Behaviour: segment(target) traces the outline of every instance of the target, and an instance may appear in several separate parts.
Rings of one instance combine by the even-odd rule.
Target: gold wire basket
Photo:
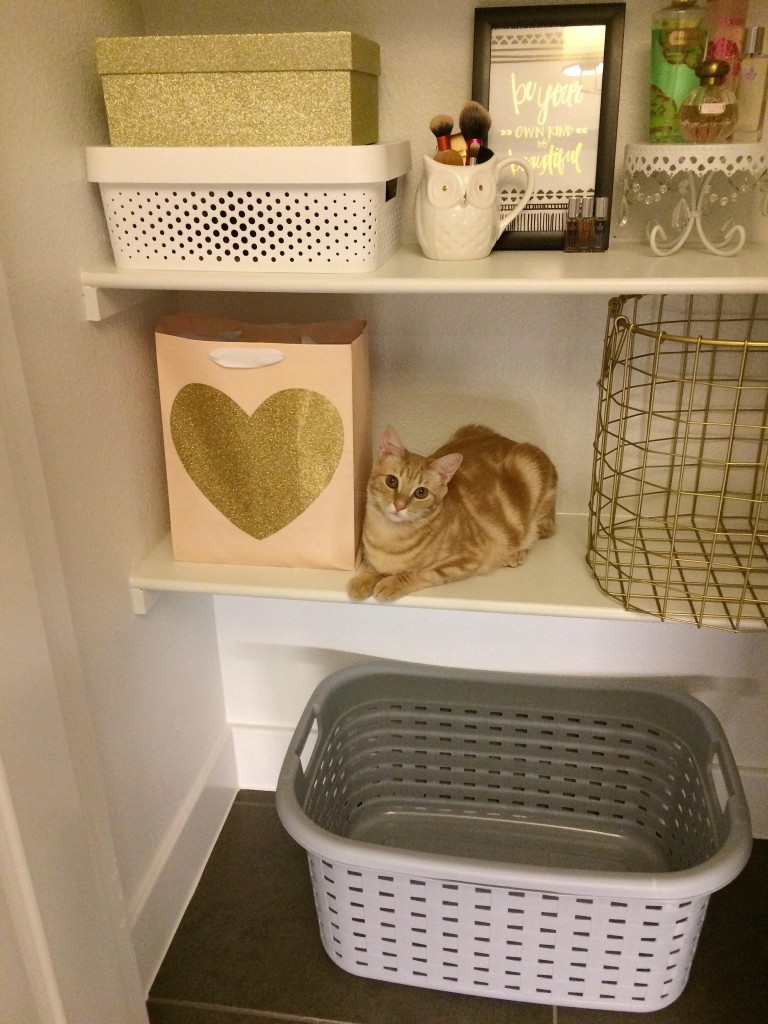
[[[731,630],[767,627],[768,617],[768,296],[624,296],[610,300],[599,394],[591,495],[588,562],[600,587],[628,608],[671,619]]]

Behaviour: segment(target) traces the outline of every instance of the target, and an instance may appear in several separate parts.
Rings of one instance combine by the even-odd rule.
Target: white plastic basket
[[[405,175],[412,165],[408,141],[367,146],[337,147],[193,148],[91,147],[86,150],[87,177],[99,185],[116,266],[121,269],[172,269],[325,272],[374,271],[394,252],[399,240]]]
[[[749,814],[732,755],[717,719],[701,703],[670,686],[619,681],[552,680],[375,663],[337,672],[316,689],[293,736],[277,785],[277,809],[284,827],[307,850],[322,941],[332,961],[353,974],[438,989],[537,1003],[646,1012],[670,1005],[685,987],[710,894],[733,879],[746,863],[752,842]],[[317,732],[312,756],[302,765],[305,744]]]

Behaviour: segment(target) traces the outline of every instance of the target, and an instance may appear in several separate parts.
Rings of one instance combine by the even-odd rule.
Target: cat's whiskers
[[[407,523],[410,519],[406,507],[399,509],[393,506],[389,506],[386,511],[388,518],[394,522],[399,523]]]

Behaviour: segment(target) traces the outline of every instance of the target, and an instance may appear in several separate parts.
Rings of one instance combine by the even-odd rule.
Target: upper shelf
[[[404,246],[376,271],[356,273],[273,273],[266,271],[165,271],[119,270],[110,265],[81,272],[87,320],[100,320],[139,300],[148,291],[180,291],[367,294],[560,294],[614,295],[639,292],[644,294],[753,293],[768,292],[768,242],[748,243],[737,255],[724,258],[688,247],[668,257],[656,257],[645,243],[614,241],[606,253],[571,254],[555,251],[494,252],[484,260],[456,262],[426,260],[417,245]]]

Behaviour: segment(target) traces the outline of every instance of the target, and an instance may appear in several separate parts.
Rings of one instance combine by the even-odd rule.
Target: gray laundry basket
[[[296,729],[277,785],[277,811],[286,830],[307,850],[322,941],[332,961],[353,974],[444,990],[540,1003],[649,1012],[670,1004],[685,987],[710,894],[731,881],[745,865],[751,846],[750,816],[729,745],[715,716],[699,702],[671,686],[616,680],[598,682],[426,668],[375,662],[334,673],[316,689]],[[314,750],[304,755],[315,732]]]

